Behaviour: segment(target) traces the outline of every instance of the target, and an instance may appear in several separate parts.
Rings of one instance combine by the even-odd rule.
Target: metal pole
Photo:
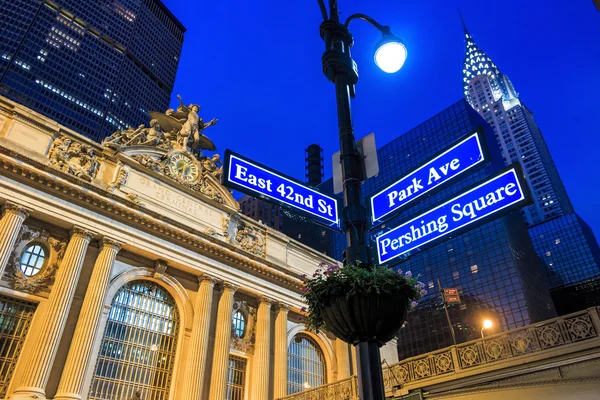
[[[456,347],[457,344],[456,338],[455,336],[455,332],[448,313],[447,307],[444,296],[443,289],[441,285],[440,279],[438,277],[437,281],[440,291],[442,302],[445,312],[449,328],[452,336],[453,342]]]
[[[337,0],[330,0],[330,18],[321,25],[321,34],[325,44],[325,52],[323,56],[323,68],[325,74],[335,85],[343,185],[344,207],[342,214],[342,227],[345,231],[348,245],[346,251],[345,264],[359,264],[369,268],[369,255],[366,240],[367,219],[366,210],[362,203],[361,185],[362,173],[362,161],[356,147],[351,114],[351,97],[354,93],[354,85],[358,79],[350,53],[353,40],[346,27],[339,23]],[[357,352],[357,360],[359,395],[360,400],[385,400],[380,352],[378,342],[360,342],[355,345]]]

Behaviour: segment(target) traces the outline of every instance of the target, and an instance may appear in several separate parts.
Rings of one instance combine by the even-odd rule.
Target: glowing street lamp
[[[483,322],[482,326],[481,333],[482,338],[484,338],[484,330],[492,328],[493,324],[493,323],[491,320],[487,319],[486,318]]]
[[[402,41],[391,33],[389,27],[382,27],[383,38],[377,43],[374,56],[376,65],[382,70],[387,73],[394,73],[400,70],[406,61],[407,55],[407,50]]]

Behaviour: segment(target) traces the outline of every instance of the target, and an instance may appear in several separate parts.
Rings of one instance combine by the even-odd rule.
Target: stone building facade
[[[147,399],[271,399],[348,377],[356,371],[354,349],[329,334],[308,332],[302,322],[301,274],[311,274],[321,262],[335,261],[239,213],[239,205],[221,184],[208,159],[199,159],[185,150],[146,142],[124,147],[100,145],[10,100],[0,97],[0,203],[3,211],[0,225],[0,398],[109,399]],[[382,357],[390,363],[398,360],[394,342],[382,347]]]

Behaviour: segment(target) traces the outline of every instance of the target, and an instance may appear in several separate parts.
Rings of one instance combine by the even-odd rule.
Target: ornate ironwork
[[[230,355],[229,358],[226,393],[226,400],[243,400],[244,398],[246,374],[247,360],[241,357]]]
[[[174,299],[163,289],[153,282],[143,281],[134,281],[122,287],[113,300],[99,354],[89,394],[88,399],[101,399],[130,398],[136,391],[140,391],[142,398],[161,400],[168,399],[179,327],[179,316]]]
[[[0,328],[0,372],[0,398],[4,398],[8,385],[10,382],[25,339],[27,334],[36,308],[35,304],[4,296],[0,296]]]

